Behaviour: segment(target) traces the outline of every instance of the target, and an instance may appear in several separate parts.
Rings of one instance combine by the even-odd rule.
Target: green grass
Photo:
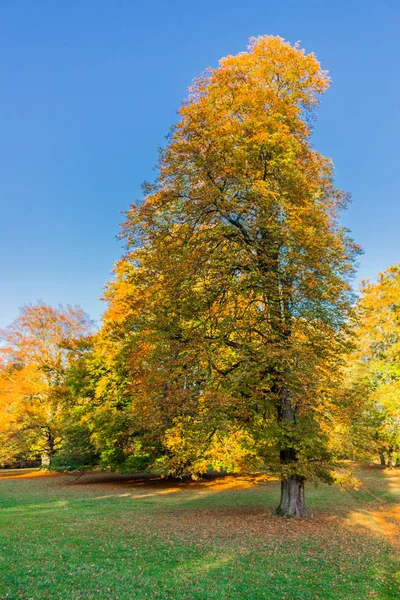
[[[333,486],[307,487],[308,504],[315,518],[301,521],[277,518],[272,514],[279,497],[278,482],[228,478],[194,484],[180,484],[156,481],[138,481],[124,477],[101,475],[87,476],[75,482],[71,476],[40,476],[36,473],[0,472],[0,598],[33,600],[114,599],[269,599],[400,599],[399,531],[400,527],[400,472],[365,467],[358,472],[363,484],[359,491],[342,492]]]

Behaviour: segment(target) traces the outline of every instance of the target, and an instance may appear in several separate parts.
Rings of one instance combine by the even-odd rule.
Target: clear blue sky
[[[314,51],[333,79],[332,87],[322,100],[313,140],[318,150],[335,160],[338,186],[352,193],[353,203],[343,219],[365,251],[360,268],[360,277],[374,277],[377,272],[400,260],[399,144],[400,46],[398,42],[400,3],[396,0],[205,0],[199,2],[178,0],[0,0],[0,224],[0,327],[17,317],[19,305],[41,298],[49,304],[66,303],[79,304],[97,320],[105,306],[98,300],[115,261],[121,254],[121,244],[116,240],[123,211],[140,193],[141,182],[154,177],[153,165],[189,84],[207,65],[215,66],[221,56],[245,50],[249,36],[277,34],[292,42],[300,40],[307,51]]]

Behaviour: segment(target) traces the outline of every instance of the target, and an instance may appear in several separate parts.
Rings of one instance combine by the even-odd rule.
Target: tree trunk
[[[380,453],[380,465],[382,466],[386,466],[386,462],[385,455],[382,453]]]
[[[294,475],[293,475],[281,481],[281,497],[280,504],[275,513],[280,516],[293,517],[298,517],[296,518],[311,516],[307,509],[305,504],[304,483],[304,478]]]
[[[306,507],[305,502],[304,484],[305,478],[298,475],[289,475],[281,480],[281,497],[280,504],[276,511],[276,515],[301,518],[302,517],[311,516]],[[296,408],[291,403],[288,394],[285,389],[281,395],[281,402],[278,408],[278,421],[284,428],[296,426],[297,422]],[[294,445],[289,429],[286,434],[282,443],[280,451],[280,461],[283,466],[288,467],[295,467],[298,460],[297,454]]]
[[[41,456],[41,466],[43,467],[47,467],[50,465],[51,457],[50,453],[45,449],[42,453]]]
[[[53,434],[49,428],[46,432],[46,439],[44,448],[41,457],[41,467],[49,467],[50,465],[51,459],[54,453],[54,442],[55,442]]]

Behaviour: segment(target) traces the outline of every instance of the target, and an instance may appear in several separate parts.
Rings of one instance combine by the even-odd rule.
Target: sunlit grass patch
[[[98,474],[77,480],[61,475],[46,477],[0,477],[0,598],[65,599],[114,599],[171,598],[175,599],[241,598],[277,600],[286,599],[354,599],[369,598],[394,599],[400,597],[398,544],[396,533],[399,522],[400,498],[400,472],[377,469],[360,470],[362,484],[359,491],[340,491],[337,487],[307,487],[308,502],[316,517],[302,521],[278,518],[272,513],[279,496],[279,482],[250,477],[228,478],[192,483],[139,479]]]

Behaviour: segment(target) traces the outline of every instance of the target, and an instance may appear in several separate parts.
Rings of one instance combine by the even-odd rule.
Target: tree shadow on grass
[[[315,515],[313,519],[298,520],[275,517],[273,511],[279,496],[279,482],[252,475],[235,477],[215,475],[199,482],[187,483],[156,478],[152,475],[140,476],[95,473],[70,484],[65,476],[35,477],[0,481],[14,492],[20,489],[23,503],[15,505],[19,518],[30,514],[29,520],[34,526],[36,515],[45,514],[49,524],[56,530],[59,522],[67,523],[85,545],[87,533],[81,533],[81,522],[88,533],[92,527],[110,539],[130,539],[138,534],[149,544],[165,548],[165,558],[170,551],[176,558],[171,567],[161,554],[158,565],[146,564],[148,569],[157,568],[171,579],[171,590],[187,590],[186,598],[299,598],[400,598],[400,593],[395,578],[398,567],[396,530],[399,524],[400,500],[400,470],[364,469],[359,472],[362,484],[359,490],[341,491],[337,488],[320,485],[317,489],[308,486],[308,502]],[[251,585],[253,596],[245,596]],[[218,595],[219,585],[224,592]],[[10,504],[10,518],[14,511]]]
[[[183,536],[189,529],[193,536],[208,537],[215,535],[227,538],[239,535],[256,538],[267,538],[271,536],[284,536],[292,539],[318,535],[329,536],[347,532],[351,534],[364,533],[388,541],[398,553],[400,525],[400,470],[382,469],[378,467],[361,467],[357,472],[361,482],[359,490],[340,491],[336,486],[319,485],[316,489],[308,485],[308,503],[315,517],[311,519],[282,519],[273,514],[279,498],[279,482],[272,477],[264,475],[223,475],[215,473],[201,481],[193,482],[157,478],[153,475],[123,475],[103,473],[88,474],[85,480],[81,479],[74,483],[74,488],[91,491],[87,501],[120,500],[125,502],[128,511],[132,501],[139,506],[142,500],[155,510],[154,520],[163,531],[165,522]],[[96,495],[100,488],[105,493]],[[60,479],[59,486],[66,484]]]

